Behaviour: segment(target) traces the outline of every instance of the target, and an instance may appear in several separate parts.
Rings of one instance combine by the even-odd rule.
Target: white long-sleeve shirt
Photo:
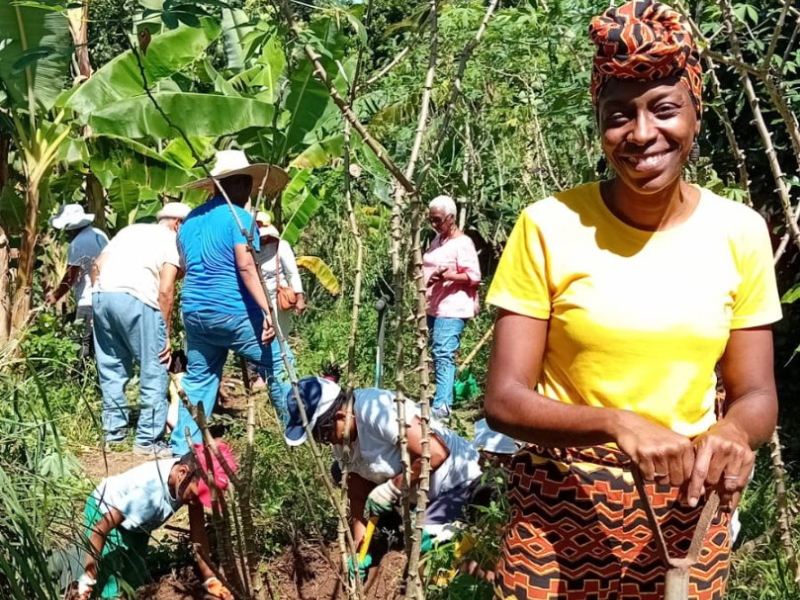
[[[281,239],[278,243],[271,241],[267,243],[262,243],[261,248],[257,255],[258,262],[265,278],[271,301],[275,307],[277,291],[277,269],[276,252],[279,257],[280,263],[280,276],[282,285],[288,285],[298,294],[304,294],[299,271],[294,253],[289,243]],[[278,309],[278,315],[279,325],[283,334],[287,336],[291,329],[291,312]]]

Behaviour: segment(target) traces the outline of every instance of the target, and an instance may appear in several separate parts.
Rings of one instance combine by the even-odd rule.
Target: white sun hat
[[[247,175],[252,177],[253,182],[251,196],[257,196],[263,181],[264,183],[264,194],[270,196],[276,194],[282,190],[288,182],[288,176],[284,170],[277,166],[264,163],[250,164],[244,152],[239,150],[219,150],[215,156],[215,164],[210,174],[218,180],[237,175]],[[210,192],[214,191],[214,184],[211,176],[190,183],[183,187],[193,189],[204,189]]]
[[[162,209],[156,215],[157,221],[166,218],[185,220],[188,215],[192,210],[192,207],[180,202],[171,202],[164,205]]]
[[[479,450],[483,450],[497,454],[515,454],[519,448],[518,442],[512,438],[496,431],[492,430],[488,425],[486,419],[482,419],[475,424],[473,445]]]
[[[82,228],[88,225],[94,221],[95,215],[91,213],[86,213],[81,205],[77,204],[66,204],[61,207],[57,215],[49,219],[50,226],[60,230],[63,229],[68,231]]]
[[[272,223],[272,218],[267,212],[259,211],[256,216],[256,221],[259,226],[259,237],[262,239],[268,237],[272,237],[276,239],[280,239],[280,233],[276,227]]]

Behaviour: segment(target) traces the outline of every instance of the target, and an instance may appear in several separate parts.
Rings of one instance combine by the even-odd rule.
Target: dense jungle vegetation
[[[366,1],[168,0],[0,0],[0,577],[0,598],[54,600],[60,592],[47,573],[46,559],[70,537],[98,473],[85,467],[101,446],[100,397],[93,365],[76,363],[77,334],[69,317],[71,300],[55,309],[45,307],[43,296],[59,282],[66,267],[66,243],[46,223],[59,204],[78,201],[99,217],[96,224],[111,235],[128,223],[151,220],[164,201],[180,199],[194,205],[203,197],[181,187],[199,176],[216,149],[240,148],[252,159],[286,167],[292,180],[282,196],[268,206],[298,254],[315,258],[305,276],[310,305],[290,337],[300,376],[319,372],[323,362],[346,364],[350,382],[365,386],[374,383],[380,296],[395,298],[388,309],[382,385],[418,398],[422,371],[415,315],[414,249],[431,239],[419,207],[442,192],[459,201],[459,219],[479,250],[486,292],[507,236],[521,209],[553,191],[605,176],[589,92],[592,49],[586,33],[590,17],[609,6],[607,0],[402,0]],[[674,6],[689,15],[704,52],[705,78],[701,160],[688,176],[719,194],[754,206],[770,224],[785,318],[775,327],[775,354],[781,412],[780,443],[760,451],[755,476],[744,499],[728,598],[800,599],[800,528],[796,508],[800,493],[797,352],[800,348],[800,130],[800,11],[791,0],[676,0]],[[326,547],[337,539],[337,517],[309,448],[288,452],[274,416],[261,399],[256,408],[257,427],[249,443],[245,417],[215,416],[211,424],[243,452],[253,450],[253,473],[245,494],[238,491],[234,502],[252,504],[250,539],[265,562],[304,542]],[[490,587],[460,575],[451,587],[425,586],[428,597],[486,598]],[[185,567],[191,559],[166,536],[152,562],[157,575]],[[461,348],[462,362],[490,331],[494,311],[485,308],[466,328]],[[502,502],[486,512],[476,556],[496,553]],[[454,427],[467,435],[481,412],[481,393],[460,404]],[[467,367],[480,387],[484,384],[489,345],[482,345]],[[367,139],[343,117],[320,73],[366,129]],[[241,379],[238,362],[230,360],[230,381]],[[390,165],[415,189],[405,190]],[[177,318],[173,345],[183,343]],[[444,565],[448,558],[434,554],[428,562]]]

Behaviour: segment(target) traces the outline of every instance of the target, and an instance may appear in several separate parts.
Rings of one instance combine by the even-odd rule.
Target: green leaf
[[[344,137],[343,134],[337,134],[311,145],[290,163],[290,167],[304,168],[318,168],[326,165],[330,162],[332,158],[342,156],[343,152]]]
[[[240,9],[222,8],[222,24],[224,47],[227,60],[227,68],[234,71],[240,71],[245,67],[244,59],[243,40],[254,28],[248,25],[249,19],[246,13]]]
[[[781,302],[785,304],[791,304],[800,299],[800,284],[796,284],[783,295]]]
[[[299,241],[302,231],[305,227],[313,215],[321,205],[321,200],[315,196],[305,187],[300,194],[295,209],[284,229],[281,237],[291,245],[295,244]]]
[[[298,266],[306,269],[315,275],[320,284],[332,295],[336,296],[340,293],[341,287],[339,282],[328,265],[320,257],[310,256],[300,256],[296,258]]]
[[[272,123],[273,107],[269,104],[251,99],[192,93],[154,93],[155,100],[173,123],[189,136],[209,136],[214,137],[232,134],[251,127],[270,128]],[[139,139],[165,139],[175,137],[179,134],[165,120],[147,96],[140,96],[135,98],[118,101],[90,116],[89,123],[97,134],[107,134]]]
[[[10,0],[0,1],[0,78],[14,107],[27,109],[31,104],[41,110],[49,110],[65,86],[68,70],[71,41],[66,17],[58,12],[18,4]],[[58,3],[43,0],[40,4],[46,7],[53,7]],[[46,54],[40,52],[42,48],[53,49]]]
[[[310,177],[311,173],[310,169],[303,169],[293,173],[289,183],[283,192],[281,197],[284,213],[292,212],[296,209],[297,199],[305,187],[306,183]]]
[[[290,151],[298,146],[302,146],[306,135],[315,129],[319,120],[323,117],[330,99],[325,85],[320,82],[314,75],[314,67],[310,60],[304,57],[297,69],[293,71],[290,82],[290,92],[286,100],[286,108],[291,112],[291,119],[285,134],[286,138],[283,149],[281,154],[285,157]]]
[[[276,36],[272,36],[264,45],[262,53],[257,62],[260,67],[260,71],[251,79],[250,84],[253,87],[260,86],[266,88],[259,96],[268,102],[273,103],[277,100],[278,92],[278,81],[283,72],[286,67],[286,58],[279,42]]]
[[[220,35],[220,26],[212,19],[202,19],[200,28],[181,27],[153,37],[145,56],[140,56],[148,83],[151,87],[156,83],[176,73],[196,60],[199,55]],[[76,93],[69,99],[68,105],[79,114],[82,123],[87,122],[91,115],[117,101],[144,94],[144,85],[136,58],[131,51],[127,51],[109,62],[95,73],[89,80],[82,84]]]

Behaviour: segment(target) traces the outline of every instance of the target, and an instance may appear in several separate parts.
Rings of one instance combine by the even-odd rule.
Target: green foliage
[[[8,103],[18,108],[49,111],[66,82],[67,67],[71,51],[67,19],[54,9],[59,4],[53,0],[42,0],[36,3],[8,2],[0,3],[0,74],[4,89],[0,94],[0,104]]]

